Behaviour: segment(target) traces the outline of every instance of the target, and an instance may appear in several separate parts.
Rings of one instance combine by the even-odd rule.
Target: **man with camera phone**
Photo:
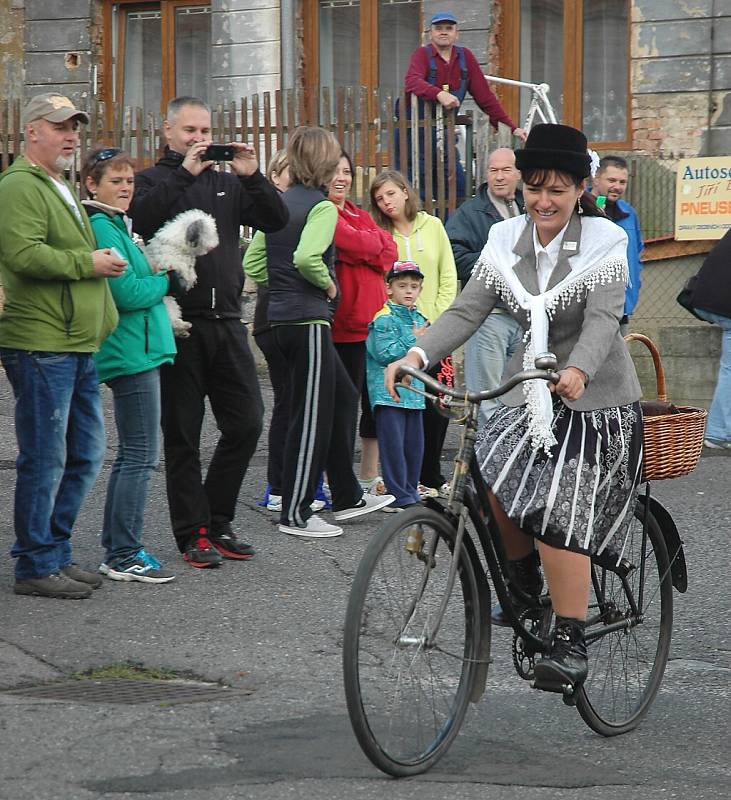
[[[276,190],[259,171],[256,153],[250,145],[234,142],[205,153],[212,144],[210,107],[197,97],[178,97],[169,102],[163,131],[167,144],[162,157],[154,166],[135,175],[135,194],[130,210],[134,228],[147,241],[168,221],[188,209],[199,209],[215,217],[220,244],[196,262],[197,284],[188,292],[175,295],[185,320],[192,323],[189,337],[177,339],[178,351],[175,363],[161,368],[162,419],[167,491],[172,526],[176,541],[185,561],[196,568],[218,566],[223,558],[246,560],[255,555],[252,547],[237,538],[232,528],[239,491],[262,428],[263,405],[254,362],[241,313],[241,294],[244,282],[240,246],[240,225],[248,225],[268,233],[282,229],[289,215]],[[200,437],[207,396],[221,434],[204,481],[200,459]],[[212,169],[216,160],[230,157],[231,173]]]

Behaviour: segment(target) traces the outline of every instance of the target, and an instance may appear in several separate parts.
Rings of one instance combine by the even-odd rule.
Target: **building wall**
[[[722,155],[731,152],[731,0],[632,0],[631,67],[633,150],[648,154]]]
[[[0,98],[11,100],[23,96],[24,14],[22,4],[15,0],[0,0]]]
[[[25,0],[25,42],[24,79],[26,96],[46,91],[59,91],[85,106],[92,86],[92,66],[90,32],[91,0],[64,0],[60,2],[50,2],[46,0]]]
[[[281,71],[280,66],[280,0],[211,0],[212,18],[211,103],[215,105],[266,91],[273,92],[280,88]]]

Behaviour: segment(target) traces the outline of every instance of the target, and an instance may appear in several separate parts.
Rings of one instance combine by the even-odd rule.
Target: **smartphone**
[[[220,144],[210,144],[202,154],[201,159],[206,161],[210,160],[215,161],[230,161],[234,159],[235,153],[233,146]]]
[[[127,263],[127,259],[114,247],[110,247],[109,250],[111,255],[118,259]]]

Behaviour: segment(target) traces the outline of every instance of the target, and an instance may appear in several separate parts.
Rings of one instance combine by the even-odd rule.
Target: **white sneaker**
[[[307,520],[307,524],[303,527],[280,524],[278,528],[280,532],[302,537],[323,538],[339,536],[343,534],[343,529],[338,526],[332,525],[326,522],[317,515],[313,515]]]
[[[357,504],[352,507],[333,512],[333,515],[338,521],[351,519],[383,508],[389,505],[395,501],[395,497],[389,494],[379,495],[374,495],[365,493]]]
[[[282,509],[282,497],[280,496],[270,494],[267,502],[266,509],[273,512],[281,513]],[[314,500],[310,507],[313,512],[317,512],[321,510],[325,507],[326,503],[321,500]]]
[[[359,479],[359,482],[364,492],[374,495],[384,495],[386,492],[385,482],[381,476],[377,476],[372,479],[368,480]]]
[[[270,494],[266,505],[266,509],[273,512],[282,512],[282,496]]]
[[[705,438],[704,441],[704,447],[711,449],[731,449],[731,442]]]
[[[417,489],[418,494],[422,500],[430,498],[435,498],[439,496],[439,490],[435,488],[429,487],[419,483]]]

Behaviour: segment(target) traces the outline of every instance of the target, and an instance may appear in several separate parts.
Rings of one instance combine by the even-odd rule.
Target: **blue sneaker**
[[[175,574],[162,568],[162,564],[153,556],[141,549],[134,557],[118,564],[108,564],[104,563],[99,567],[99,571],[110,579],[120,581],[153,583],[157,584],[170,582],[176,578]]]

